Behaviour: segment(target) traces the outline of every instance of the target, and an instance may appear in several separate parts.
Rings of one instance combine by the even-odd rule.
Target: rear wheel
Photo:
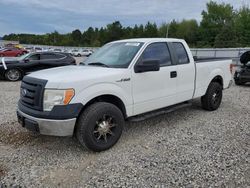
[[[20,70],[16,69],[10,69],[6,71],[5,74],[5,79],[9,81],[17,81],[21,79],[22,77],[22,72]]]
[[[114,105],[109,103],[103,102],[99,102],[90,106],[83,112],[79,118],[77,123],[76,134],[77,138],[81,144],[86,146],[89,149],[95,151],[101,151],[106,150],[112,147],[119,139],[122,133],[123,128],[124,124],[124,118],[122,113],[120,109]]]
[[[211,82],[207,90],[206,94],[202,97],[201,98],[201,102],[203,109],[210,111],[213,111],[218,109],[220,105],[222,100],[223,92],[222,93],[223,88],[220,83],[215,82]]]

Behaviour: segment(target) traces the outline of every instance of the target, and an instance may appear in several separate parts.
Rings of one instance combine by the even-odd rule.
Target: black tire
[[[235,72],[234,76],[234,80],[236,85],[240,85],[244,84],[240,81],[238,73],[239,74],[241,73]]]
[[[12,82],[16,81],[21,80],[23,76],[22,72],[18,69],[8,69],[5,73],[4,75],[6,80],[10,81],[14,81]]]
[[[201,97],[201,100],[202,108],[209,111],[213,111],[218,109],[220,105],[222,100],[223,92],[222,93],[223,88],[220,83],[215,82],[211,82],[207,90],[205,95]]]
[[[88,107],[80,116],[77,122],[76,129],[76,136],[79,141],[83,146],[85,145],[88,149],[99,152],[106,150],[110,148],[117,143],[122,133],[123,127],[125,122],[124,117],[120,109],[114,105],[110,103],[102,102],[97,102]],[[110,131],[106,130],[109,129]]]
[[[235,80],[235,84],[238,85],[243,85],[243,84],[240,80],[236,79]]]

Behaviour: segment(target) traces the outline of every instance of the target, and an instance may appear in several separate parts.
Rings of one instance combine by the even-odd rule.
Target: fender
[[[217,68],[215,69],[209,74],[207,79],[205,81],[204,79],[204,84],[202,84],[202,86],[194,89],[196,89],[195,91],[195,96],[194,94],[193,98],[197,98],[202,96],[205,95],[206,91],[207,91],[208,87],[211,82],[215,77],[219,76],[223,78],[223,83],[224,81],[224,73],[222,69],[221,68]],[[225,85],[224,82],[223,85]]]
[[[216,68],[218,69],[213,70],[210,74],[206,84],[207,88],[208,88],[209,85],[214,78],[218,76],[222,77],[223,81],[222,79],[223,83],[224,81],[223,77],[224,79],[225,77],[223,70],[220,68]],[[224,86],[224,83],[223,84]]]
[[[99,84],[94,84],[85,88],[75,96],[71,102],[72,103],[76,103],[80,101],[81,101],[82,104],[85,105],[91,100],[99,96],[104,95],[113,95],[121,99],[126,109],[127,115],[127,116],[131,116],[133,113],[133,109],[132,107],[133,101],[131,93],[131,90],[130,90],[123,88],[116,84],[112,83],[97,83]]]

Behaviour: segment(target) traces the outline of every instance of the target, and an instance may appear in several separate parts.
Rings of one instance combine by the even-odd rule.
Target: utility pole
[[[168,38],[169,32],[170,23],[169,25],[168,23],[167,28],[166,38]]]

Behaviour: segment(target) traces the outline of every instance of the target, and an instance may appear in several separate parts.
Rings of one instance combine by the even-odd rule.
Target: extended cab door
[[[177,85],[176,102],[178,103],[186,101],[191,100],[193,96],[195,87],[195,65],[192,57],[189,57],[192,55],[190,51],[185,49],[190,49],[189,48],[186,43],[176,42],[170,43],[171,47],[170,47],[175,60],[177,65]]]
[[[140,57],[135,65],[143,61],[148,60],[159,60],[160,64],[160,71],[149,72],[137,73],[133,70],[132,75],[132,88],[134,104],[134,115],[140,114],[146,112],[162,108],[176,103],[176,90],[177,82],[176,73],[177,69],[172,60],[169,49],[168,44],[164,42],[159,42],[155,43],[152,43],[148,45]]]

